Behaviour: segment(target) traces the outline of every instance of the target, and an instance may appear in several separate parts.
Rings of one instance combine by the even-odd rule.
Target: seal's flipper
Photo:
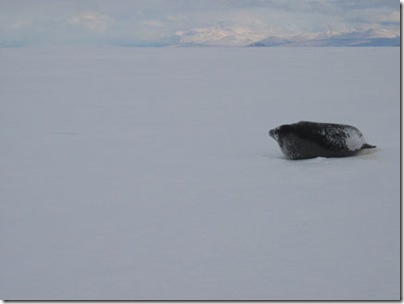
[[[363,144],[361,148],[362,149],[372,149],[377,147],[372,145],[367,144]]]

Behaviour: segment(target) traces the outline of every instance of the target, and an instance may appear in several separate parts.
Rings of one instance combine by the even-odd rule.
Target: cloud
[[[394,22],[399,23],[400,21],[400,12],[396,11],[391,13],[379,16],[378,21],[385,22]]]
[[[98,33],[104,33],[106,30],[110,22],[110,18],[108,16],[104,15],[94,12],[83,12],[72,16],[69,20],[71,24],[78,25],[82,26],[88,29]]]
[[[158,20],[144,20],[146,21],[142,21],[141,24],[145,26],[157,28],[160,28],[164,26],[163,22],[162,22]]]

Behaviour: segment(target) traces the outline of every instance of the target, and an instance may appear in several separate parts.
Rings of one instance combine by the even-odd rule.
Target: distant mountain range
[[[248,29],[240,27],[234,27],[212,26],[213,27],[198,28],[188,31],[179,31],[172,35],[153,42],[128,39],[120,39],[108,38],[103,41],[98,41],[95,45],[106,45],[126,47],[379,47],[396,47],[400,46],[400,33],[395,31],[369,29],[365,30],[356,30],[341,32],[332,31],[317,33],[304,33],[293,35],[283,36],[274,34],[266,37],[265,33],[257,33]],[[21,47],[33,44],[29,41],[7,40],[0,40],[0,47]]]
[[[318,33],[305,33],[285,37],[272,35],[267,37],[255,33],[242,28],[229,28],[217,26],[197,29],[186,32],[178,32],[175,43],[178,46],[230,46],[265,47],[288,46],[294,47],[313,46],[317,47],[326,46],[334,47],[339,46],[400,46],[400,36],[390,31],[370,29],[364,30],[356,30],[341,32],[335,32],[331,31]]]
[[[253,43],[248,46],[252,47],[264,47],[287,46],[314,46],[318,47],[323,46],[365,46],[373,47],[378,46],[400,46],[400,36],[392,37],[383,37],[382,33],[377,32],[373,30],[368,30],[366,31],[355,31],[335,34],[331,33],[320,34],[320,35],[308,38],[308,37],[295,36],[290,38],[283,38],[271,36],[259,41]]]

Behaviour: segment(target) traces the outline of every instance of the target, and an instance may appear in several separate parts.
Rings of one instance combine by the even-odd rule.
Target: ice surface
[[[161,300],[398,300],[400,296],[400,116],[399,48],[119,48],[82,48],[0,49],[0,139],[1,261],[0,298],[12,300],[142,300],[146,299]],[[291,161],[284,159],[276,142],[268,136],[268,129],[301,120],[343,123],[358,127],[369,142],[379,148],[352,158]]]

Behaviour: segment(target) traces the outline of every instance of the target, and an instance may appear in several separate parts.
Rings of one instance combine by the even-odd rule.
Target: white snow
[[[1,147],[0,151],[1,253],[0,299],[20,300],[297,300],[398,300],[400,296],[400,115],[399,48],[82,48],[0,48]],[[276,141],[269,137],[268,131],[276,126],[300,120],[342,123],[357,126],[370,143],[379,146],[375,151],[352,158],[293,161],[284,159]]]

